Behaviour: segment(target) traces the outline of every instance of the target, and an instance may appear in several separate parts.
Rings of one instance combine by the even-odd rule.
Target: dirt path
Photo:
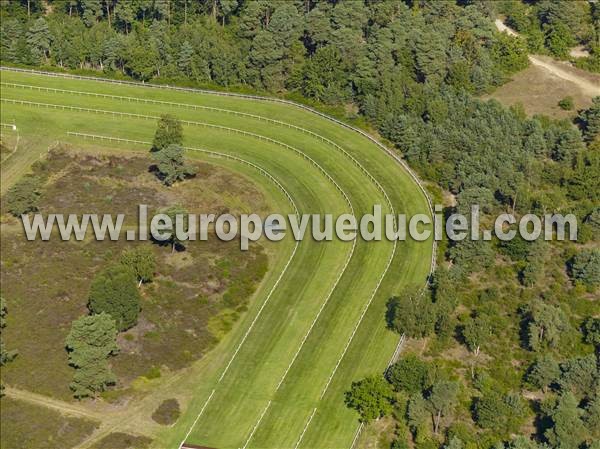
[[[106,419],[106,414],[104,413],[92,411],[89,408],[66,402],[35,393],[6,386],[4,392],[7,397],[27,402],[52,409],[65,414],[77,417],[89,419],[100,422]]]
[[[577,74],[574,69],[550,58],[536,55],[529,55],[529,59],[532,64],[541,68],[547,71],[552,75],[575,84],[584,94],[592,97],[600,95],[600,78],[592,74],[585,74],[585,76]],[[512,36],[520,35],[514,30],[505,25],[500,19],[496,19],[495,24],[498,30],[506,33]]]
[[[553,75],[575,84],[581,89],[583,93],[592,97],[600,95],[600,80],[596,82],[578,75],[570,70],[566,70],[561,67],[561,63],[554,61],[549,58],[543,58],[539,56],[529,55],[529,59],[531,63],[544,69],[551,73]]]

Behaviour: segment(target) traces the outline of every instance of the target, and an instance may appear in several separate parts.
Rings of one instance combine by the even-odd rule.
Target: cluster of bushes
[[[118,353],[116,339],[118,332],[122,332],[136,325],[141,307],[141,296],[138,288],[142,282],[150,282],[153,278],[155,270],[155,261],[152,249],[147,246],[141,246],[123,252],[120,262],[106,267],[95,276],[91,285],[88,300],[89,315],[83,316],[74,321],[66,340],[66,347],[69,353],[69,362],[76,370],[70,386],[76,398],[93,397],[115,383],[116,379],[109,366],[108,358]]]

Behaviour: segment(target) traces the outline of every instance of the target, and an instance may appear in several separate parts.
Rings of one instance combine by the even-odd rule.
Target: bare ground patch
[[[486,99],[493,98],[508,106],[521,103],[528,115],[543,114],[555,118],[569,118],[575,116],[577,110],[587,108],[591,105],[591,96],[577,84],[559,77],[542,67],[532,64],[526,69],[514,75],[511,81],[501,86],[490,95],[485,97]],[[571,66],[566,63],[561,63],[560,69],[600,86],[600,76],[589,73]],[[558,101],[570,95],[574,101],[574,109],[570,111],[562,110],[558,105]]]

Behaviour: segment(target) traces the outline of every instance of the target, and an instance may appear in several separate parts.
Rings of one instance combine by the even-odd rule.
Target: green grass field
[[[202,360],[200,374],[194,384],[193,398],[174,427],[157,434],[154,444],[160,448],[177,448],[182,441],[218,448],[350,448],[358,426],[357,415],[343,405],[344,394],[353,380],[384,370],[398,342],[398,336],[385,329],[384,316],[386,299],[410,285],[423,285],[431,268],[432,242],[338,242],[316,242],[308,238],[296,245],[289,237],[276,246],[277,254],[246,315],[212,352]],[[288,191],[299,213],[370,213],[374,204],[382,204],[384,213],[429,214],[426,197],[405,169],[369,139],[334,122],[297,107],[280,103],[214,95],[2,71],[2,123],[16,123],[21,138],[31,141],[2,164],[3,191],[56,140],[79,148],[92,143],[66,132],[76,132],[151,142],[156,123],[154,117],[167,112],[191,123],[184,125],[185,145],[239,157],[266,170]],[[189,150],[189,155],[232,167],[233,161]],[[248,166],[236,168],[261,185],[270,180]],[[141,145],[103,142],[103,146],[144,150]],[[285,204],[280,191],[270,186],[279,203]],[[90,93],[108,94],[114,97],[96,97]],[[164,104],[159,101],[181,103],[186,105]]]

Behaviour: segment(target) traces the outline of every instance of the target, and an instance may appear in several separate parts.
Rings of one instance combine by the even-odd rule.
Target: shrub
[[[428,367],[427,363],[423,361],[413,354],[408,354],[390,367],[386,374],[387,379],[397,392],[402,390],[413,393],[424,390],[428,385]]]
[[[567,96],[559,101],[558,104],[559,107],[564,110],[572,110],[574,107],[574,102],[572,97],[571,96]]]
[[[162,402],[152,415],[152,419],[156,422],[162,425],[170,425],[176,422],[180,415],[180,411],[179,402],[175,399],[167,399]]]
[[[41,182],[36,178],[32,176],[26,176],[12,186],[7,192],[6,197],[7,208],[10,213],[15,216],[19,216],[30,212],[34,212],[38,210],[38,204],[40,193]]]

